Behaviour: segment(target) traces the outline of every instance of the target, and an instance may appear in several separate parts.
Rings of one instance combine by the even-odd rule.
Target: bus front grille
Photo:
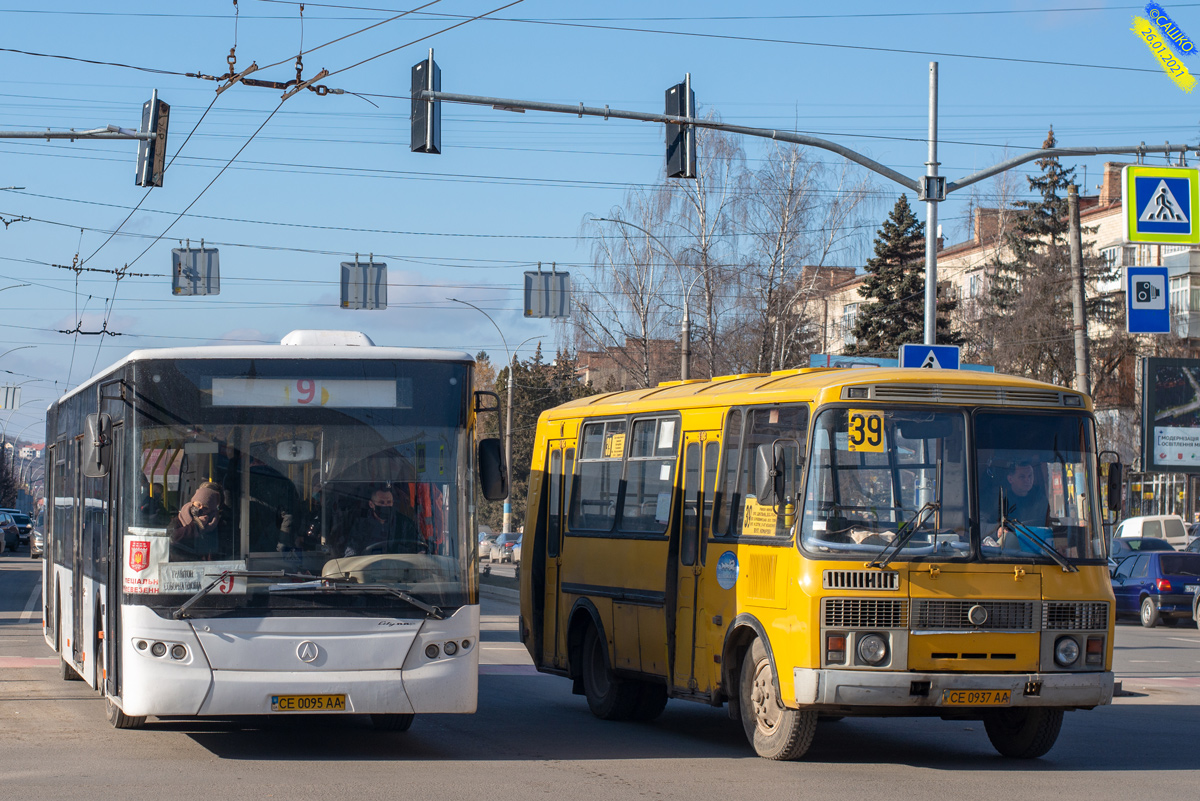
[[[853,629],[874,628],[903,629],[908,627],[908,601],[899,599],[824,598],[822,602],[822,617],[824,628]]]
[[[823,571],[823,585],[824,589],[861,590],[897,590],[899,586],[899,575],[896,571],[876,570],[839,570],[835,569]]]
[[[1105,602],[1047,602],[1043,604],[1042,619],[1042,629],[1047,630],[1063,631],[1072,630],[1095,630],[1106,629],[1108,625],[1109,604]]]
[[[913,629],[934,631],[983,630],[1030,631],[1036,630],[1033,601],[962,600],[915,600],[913,614]],[[983,611],[971,611],[977,606]]]
[[[1064,393],[1054,390],[1024,387],[998,387],[982,386],[893,383],[868,386],[868,397],[872,400],[900,402],[940,402],[970,405],[980,404],[1012,406],[1064,406]],[[843,398],[848,398],[847,392],[848,388],[843,388]]]

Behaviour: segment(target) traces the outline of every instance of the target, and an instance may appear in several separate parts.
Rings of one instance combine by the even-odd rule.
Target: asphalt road
[[[484,598],[479,711],[470,716],[423,715],[407,733],[375,733],[362,718],[300,718],[228,721],[154,721],[144,730],[115,731],[104,720],[102,701],[82,683],[60,681],[39,630],[37,595],[41,563],[24,553],[0,555],[0,798],[20,800],[73,797],[180,799],[587,799],[774,799],[778,798],[997,799],[1051,798],[1064,799],[1192,798],[1200,781],[1200,633],[1194,628],[1144,630],[1134,622],[1118,625],[1116,669],[1127,693],[1108,708],[1068,714],[1058,744],[1045,758],[1029,762],[1006,760],[993,752],[980,723],[917,719],[852,719],[822,724],[805,762],[775,763],[755,757],[726,711],[674,700],[653,724],[610,723],[594,719],[566,680],[534,674],[515,634],[516,606],[510,599]]]

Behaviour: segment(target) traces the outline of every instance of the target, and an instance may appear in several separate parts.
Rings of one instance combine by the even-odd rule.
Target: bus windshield
[[[818,554],[858,555],[916,560],[1052,560],[1069,567],[1074,561],[1103,559],[1103,544],[1092,488],[1095,454],[1089,417],[979,410],[971,419],[962,411],[921,411],[901,409],[831,409],[821,412],[814,426],[801,533],[804,548]],[[977,497],[979,526],[971,526],[970,497]],[[973,423],[975,455],[967,454],[967,424]]]
[[[1005,412],[978,412],[975,417],[981,546],[983,559],[1001,559],[1045,553],[1047,545],[1069,560],[1104,558],[1104,544],[1099,525],[1098,499],[1093,497],[1095,453],[1091,420],[1087,417]]]
[[[935,556],[940,559],[965,558],[970,552],[965,433],[966,417],[961,411],[920,411],[897,409],[825,409],[814,425],[801,539],[806,550],[822,553],[877,555],[899,544],[901,559]]]
[[[433,362],[349,361],[275,360],[208,360],[138,363],[134,384],[133,446],[125,457],[128,474],[122,581],[127,601],[171,611],[227,572],[227,578],[189,607],[189,614],[347,613],[421,615],[421,609],[402,598],[403,594],[443,609],[468,604],[473,551],[459,546],[460,533],[471,526],[466,499],[471,495],[468,365]]]

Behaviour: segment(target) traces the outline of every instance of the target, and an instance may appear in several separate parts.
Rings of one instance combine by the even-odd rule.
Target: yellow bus
[[[982,721],[992,745],[1004,756],[1032,759],[1048,752],[1058,735],[1064,712],[1111,703],[1113,603],[1101,522],[1096,431],[1089,398],[1072,390],[1021,378],[976,372],[874,368],[794,370],[661,384],[656,388],[598,395],[562,405],[541,415],[533,453],[521,585],[520,635],[539,671],[570,678],[595,715],[605,719],[653,719],[672,697],[727,707],[760,756],[791,760],[805,755],[820,721],[850,716],[923,715]]]

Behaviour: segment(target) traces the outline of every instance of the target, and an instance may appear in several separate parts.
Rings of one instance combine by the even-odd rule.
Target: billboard
[[[1142,462],[1144,472],[1200,473],[1200,360],[1147,357],[1143,361],[1142,390]]]

